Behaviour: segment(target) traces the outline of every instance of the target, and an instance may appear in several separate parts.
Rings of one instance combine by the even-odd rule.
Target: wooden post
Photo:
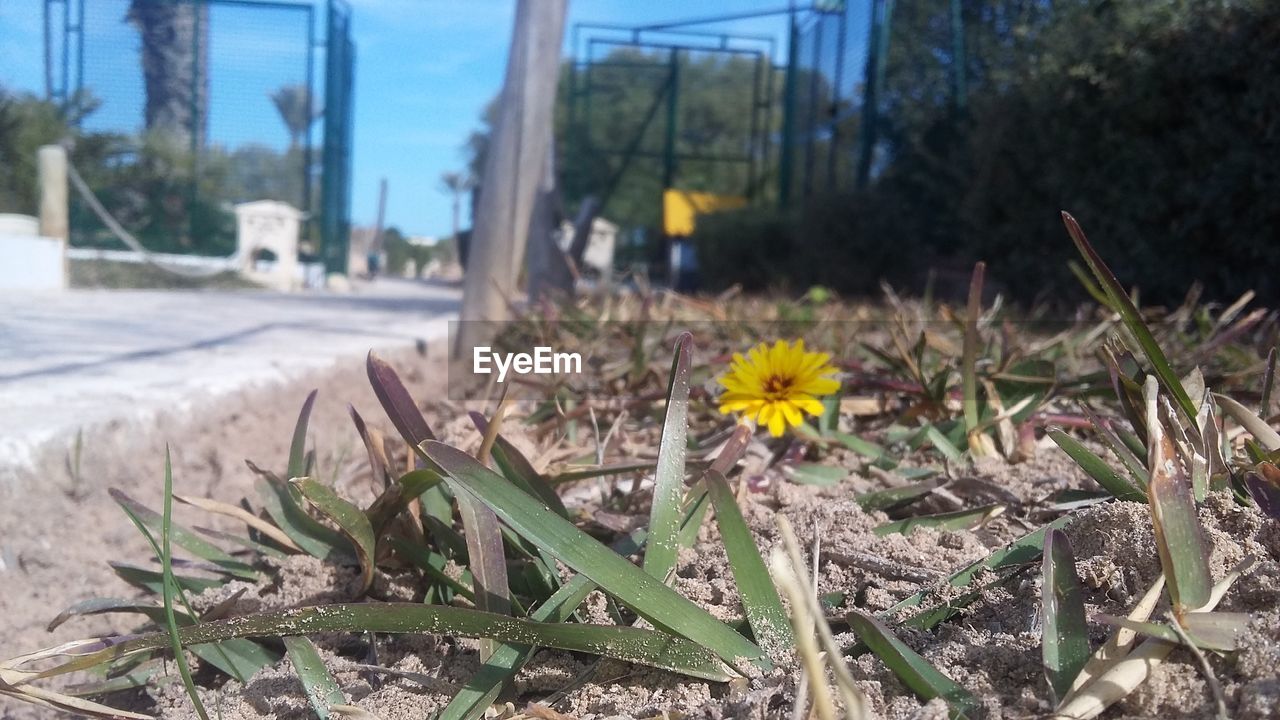
[[[62,261],[62,285],[65,289],[69,284],[69,270],[67,252],[69,237],[69,206],[66,150],[60,145],[46,145],[39,148],[37,156],[37,166],[39,193],[39,232],[41,236],[58,239],[61,243]]]
[[[567,0],[518,0],[512,41],[498,113],[485,166],[465,277],[460,329],[457,338],[457,351],[464,353],[483,339],[481,321],[499,321],[509,319],[508,301],[514,300],[519,269],[522,265],[535,203],[552,139],[552,121]]]

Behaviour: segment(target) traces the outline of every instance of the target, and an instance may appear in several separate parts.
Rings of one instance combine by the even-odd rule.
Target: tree
[[[269,96],[285,125],[290,138],[290,149],[300,147],[312,124],[319,114],[313,114],[310,104],[310,94],[306,85],[286,85],[276,90]]]
[[[474,185],[473,177],[469,173],[452,171],[441,174],[440,189],[451,196],[452,206],[452,238],[456,239],[460,231],[460,212],[462,196],[471,190]]]
[[[147,129],[169,134],[183,147],[204,145],[207,128],[209,76],[208,48],[209,14],[206,2],[165,0],[131,0],[126,19],[139,30],[141,37],[141,58],[145,88],[145,120]]]

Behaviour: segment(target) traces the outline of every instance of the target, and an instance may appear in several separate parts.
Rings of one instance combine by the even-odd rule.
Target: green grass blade
[[[1045,535],[1051,530],[1063,528],[1069,521],[1069,517],[1062,517],[1011,542],[1002,548],[995,550],[985,558],[974,562],[954,573],[947,579],[946,584],[952,587],[963,587],[968,585],[980,574],[985,571],[998,571],[1035,562],[1040,558],[1043,548]],[[924,601],[934,594],[932,589],[925,589],[906,598],[882,613],[881,617],[889,617],[905,609],[922,605]]]
[[[711,650],[731,664],[743,658],[765,667],[772,665],[758,647],[693,603],[607,548],[581,530],[546,508],[465,453],[438,442],[426,442],[423,451],[464,489],[488,505],[511,528],[576,571],[585,575],[607,592],[648,620]]]
[[[502,688],[532,656],[535,648],[507,643],[500,647],[472,678],[450,701],[436,720],[475,720],[483,716],[484,711],[496,700]],[[567,621],[576,609],[597,586],[580,573],[563,585],[550,598],[531,613],[530,619],[537,622],[561,623]],[[646,532],[636,531],[616,542],[612,549],[623,557],[640,552]]]
[[[1262,417],[1267,417],[1271,415],[1272,398],[1277,360],[1277,347],[1273,346],[1268,353],[1266,360],[1266,368],[1264,375],[1259,406],[1259,415]]]
[[[1175,401],[1187,418],[1194,419],[1196,415],[1196,405],[1188,394],[1164,353],[1154,338],[1138,310],[1115,276],[1090,244],[1078,222],[1068,213],[1063,212],[1062,216],[1068,232],[1076,246],[1101,286],[1111,300],[1111,305],[1120,315],[1125,325],[1139,343],[1161,384]]]
[[[350,543],[338,532],[324,525],[308,514],[302,506],[300,496],[295,498],[295,492],[289,485],[272,474],[250,464],[250,468],[258,473],[255,484],[261,504],[276,526],[306,553],[323,560],[337,560],[351,556]]]
[[[1054,529],[1046,533],[1043,558],[1042,606],[1043,614],[1043,632],[1042,655],[1046,676],[1055,698],[1063,698],[1071,688],[1074,680],[1088,661],[1090,650],[1082,587],[1075,566],[1075,561],[1068,538],[1062,531]]]
[[[163,574],[163,600],[167,635],[181,678],[197,714],[201,720],[208,720],[208,716],[196,688],[183,648],[174,603],[175,597],[180,591],[172,570],[171,528],[172,512],[172,470],[169,450],[166,446],[164,477],[164,494],[160,560]]]
[[[461,582],[451,577],[442,570],[447,561],[444,556],[433,552],[424,547],[411,544],[399,538],[391,538],[391,545],[402,558],[420,569],[434,581],[448,587],[454,592],[470,601],[475,603],[475,596],[471,589]]]
[[[313,389],[306,397],[297,420],[292,438],[287,468],[287,479],[303,476],[307,474],[306,461],[306,439],[311,411],[319,390]]]
[[[677,338],[667,392],[666,413],[660,439],[649,525],[649,540],[643,563],[644,571],[664,581],[674,572],[678,549],[678,536],[682,515],[680,504],[685,492],[684,478],[685,474],[688,423],[687,419],[692,336],[686,331]]]
[[[872,461],[876,465],[885,469],[892,469],[898,462],[888,454],[884,448],[879,445],[854,435],[838,431],[833,431],[830,436],[837,440],[848,449]]]
[[[535,470],[532,464],[520,451],[500,434],[495,437],[495,441],[490,454],[504,475],[515,484],[541,500],[551,509],[568,520],[569,514],[561,499],[544,477]],[[470,419],[482,435],[488,432],[489,421],[478,412],[470,412]]]
[[[309,701],[320,720],[328,720],[330,713],[330,706],[337,704],[347,704],[346,698],[330,674],[316,648],[310,640],[301,636],[284,637],[284,642],[289,659],[305,690]]]
[[[112,568],[116,575],[130,585],[157,595],[163,593],[163,572],[156,571],[123,563],[109,562],[108,565]],[[179,587],[185,591],[198,594],[208,589],[219,587],[225,584],[225,579],[214,579],[198,577],[175,575],[175,579]]]
[[[1145,489],[1146,478],[1149,474],[1142,458],[1132,452],[1131,448],[1114,432],[1111,426],[1094,412],[1088,405],[1081,403],[1080,408],[1093,426],[1097,434],[1120,461],[1127,471],[1136,488]]]
[[[395,518],[407,509],[412,501],[442,482],[443,478],[433,470],[417,469],[404,474],[388,487],[369,507],[365,512],[375,536],[381,536],[382,532]]]
[[[930,515],[912,517],[894,521],[875,527],[872,531],[879,536],[894,534],[910,534],[911,530],[918,528],[931,528],[939,530],[954,531],[970,530],[981,526],[1005,512],[1005,505],[993,504],[980,507]]]
[[[653,471],[656,467],[654,463],[641,463],[619,463],[575,470],[567,470],[550,476],[547,482],[552,486],[564,483],[610,475]]]
[[[335,523],[354,549],[361,571],[361,594],[365,593],[372,586],[375,569],[374,565],[376,537],[367,515],[356,506],[337,495],[333,490],[313,478],[305,477],[295,479],[291,482],[316,509]]]
[[[1140,502],[1145,500],[1145,494],[1113,469],[1110,465],[1065,432],[1056,428],[1047,430],[1049,436],[1078,466],[1096,482],[1118,499]]]
[[[963,452],[953,443],[935,426],[931,424],[925,427],[925,435],[931,443],[944,457],[953,462],[959,462],[963,457]],[[976,444],[981,446],[983,441],[977,440],[970,443],[971,447]],[[984,451],[978,451],[974,454],[980,454]],[[973,437],[977,437],[976,433]]]
[[[178,640],[185,646],[245,637],[284,637],[330,632],[362,632],[449,635],[472,638],[491,638],[505,643],[528,644],[607,657],[719,682],[728,680],[732,675],[712,651],[702,645],[660,631],[631,627],[558,622],[541,622],[488,613],[468,608],[423,605],[419,603],[359,603],[298,608],[198,624],[178,629]],[[137,653],[167,647],[171,639],[168,633],[154,633],[112,641],[106,648],[75,657],[62,665],[40,672],[41,677],[64,674]]]
[[[939,477],[881,490],[865,493],[854,498],[855,502],[866,512],[880,511],[902,507],[925,497],[937,489],[942,487],[950,482],[949,478]]]
[[[1089,295],[1102,306],[1116,311],[1110,299],[1093,280],[1082,266],[1073,259],[1068,262],[1068,268],[1081,284]]]
[[[791,625],[764,561],[725,477],[717,471],[710,471],[704,477],[715,511],[718,525],[734,579],[740,594],[745,613],[757,640],[766,653],[772,655],[795,643]]]
[[[793,465],[784,466],[787,476],[793,481],[800,484],[824,487],[834,486],[850,475],[849,471],[843,468],[813,463],[798,463]]]
[[[258,670],[276,663],[282,658],[281,654],[249,639],[233,638],[213,644],[194,645],[189,647],[190,651],[203,661],[217,668],[231,677],[246,683]]]
[[[1157,548],[1174,610],[1179,615],[1198,609],[1207,603],[1212,585],[1208,564],[1208,553],[1198,515],[1191,484],[1179,461],[1172,438],[1166,432],[1157,410],[1158,392],[1153,378],[1148,378],[1146,389],[1151,475],[1148,492]]]
[[[171,522],[169,530],[173,542],[200,558],[210,562],[239,578],[252,581],[257,579],[259,575],[251,566],[238,560],[218,547],[200,537],[194,532]],[[109,488],[109,496],[154,532],[163,528],[163,516],[138,502],[116,488]]]
[[[847,617],[852,628],[859,637],[911,691],[923,699],[941,698],[947,702],[953,718],[964,717],[978,708],[977,702],[969,692],[939,671],[894,635],[890,629],[872,617],[853,611]]]
[[[73,617],[112,613],[123,613],[140,614],[155,622],[164,622],[164,607],[138,599],[100,598],[92,598],[74,604],[61,612],[47,624],[46,631],[51,632]],[[185,623],[192,622],[192,618],[184,613],[182,617]]]

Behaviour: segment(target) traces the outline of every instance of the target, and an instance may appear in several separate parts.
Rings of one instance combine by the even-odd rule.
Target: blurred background
[[[881,280],[914,291],[949,292],[981,258],[1000,289],[1023,301],[1079,298],[1057,211],[1071,209],[1122,278],[1139,281],[1148,299],[1176,303],[1197,280],[1208,297],[1225,298],[1253,288],[1264,300],[1276,298],[1280,119],[1280,5],[1260,0],[828,0],[812,3],[754,0],[634,3],[580,0],[567,8],[554,110],[554,228],[583,217],[584,201],[596,203],[590,253],[559,237],[580,275],[599,281],[640,277],[686,289],[802,290],[818,284],[849,294],[877,293]],[[13,0],[0,7],[0,213],[38,214],[37,148],[59,142],[100,208],[77,189],[70,192],[68,234],[74,273],[85,283],[112,281],[97,269],[137,252],[119,230],[153,253],[212,257],[209,271],[233,269],[239,248],[236,206],[267,199],[298,210],[299,282],[320,285],[325,275],[457,275],[485,178],[516,2],[478,2],[462,7],[430,0]],[[252,261],[269,265],[278,259],[264,246]]]

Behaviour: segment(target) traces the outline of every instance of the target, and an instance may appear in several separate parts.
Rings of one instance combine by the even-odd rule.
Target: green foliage
[[[878,175],[864,192],[812,198],[791,219],[757,211],[699,221],[704,278],[715,288],[731,285],[801,287],[819,282],[844,293],[874,293],[881,277],[900,287],[923,288],[929,268],[966,268],[981,259],[1007,292],[1024,299],[1081,294],[1065,264],[1072,251],[1058,242],[1057,212],[1066,208],[1088,220],[1095,246],[1121,280],[1141,278],[1145,299],[1176,303],[1194,281],[1203,281],[1207,298],[1226,299],[1252,287],[1263,299],[1280,296],[1280,283],[1268,269],[1279,261],[1280,208],[1266,201],[1280,181],[1271,152],[1280,124],[1280,56],[1273,51],[1280,28],[1280,5],[1259,0],[1161,0],[1144,4],[1077,0],[1049,3],[984,0],[965,3],[968,91],[966,108],[956,109],[950,91],[948,3],[895,3],[875,159]]]
[[[13,94],[0,87],[0,212],[34,215],[38,208],[36,157],[39,146],[60,142],[69,132],[63,114],[56,105],[27,94]]]

